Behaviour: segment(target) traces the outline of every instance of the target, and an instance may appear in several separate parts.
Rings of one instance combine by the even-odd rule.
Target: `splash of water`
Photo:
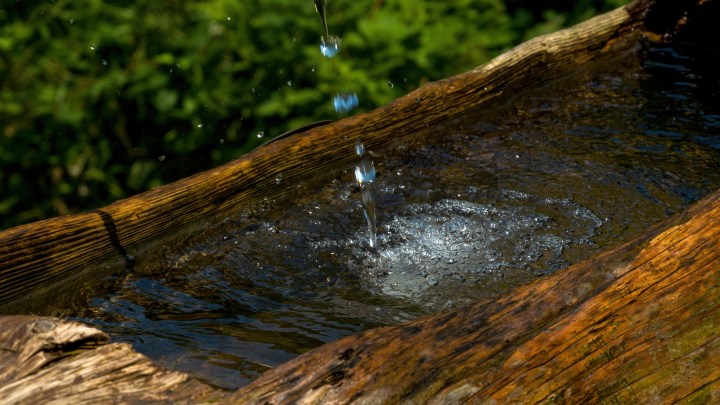
[[[356,144],[356,152],[361,160],[356,166],[355,171],[356,180],[360,188],[364,215],[368,226],[369,234],[369,244],[371,249],[375,251],[377,247],[377,233],[376,210],[374,199],[372,197],[369,185],[375,180],[376,172],[373,162],[369,158],[365,156],[365,151],[364,146],[359,139]]]

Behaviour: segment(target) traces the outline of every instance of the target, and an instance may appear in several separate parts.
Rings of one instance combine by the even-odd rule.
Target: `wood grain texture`
[[[354,143],[360,138],[370,150],[378,150],[403,136],[410,136],[468,111],[494,107],[529,89],[537,88],[575,71],[589,62],[614,57],[635,46],[642,31],[642,16],[650,2],[638,1],[631,6],[615,10],[572,28],[531,40],[472,71],[450,78],[428,84],[386,106],[271,143],[225,165],[115,203],[91,212],[41,221],[0,232],[0,313],[22,313],[47,307],[63,289],[73,291],[81,281],[105,275],[113,268],[132,267],[137,257],[184,232],[199,228],[206,221],[261,202],[277,198],[288,192],[287,184],[298,185],[309,179],[338,172],[355,164]],[[281,174],[284,181],[279,186],[274,179]]]
[[[162,368],[144,356],[136,352],[127,344],[108,344],[108,336],[98,330],[80,323],[52,318],[25,316],[0,316],[0,404],[45,404],[56,403],[69,404],[92,403],[136,403],[159,402],[192,403],[220,400],[226,395],[181,373]]]

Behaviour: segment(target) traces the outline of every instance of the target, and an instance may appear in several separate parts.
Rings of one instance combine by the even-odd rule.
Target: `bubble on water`
[[[333,98],[333,105],[336,111],[341,113],[345,113],[350,111],[359,105],[359,100],[357,94],[353,92],[351,93],[340,93],[336,94]]]
[[[262,139],[265,135],[264,131],[259,131],[257,134],[257,138],[260,139]]]
[[[325,36],[321,37],[320,49],[322,54],[327,57],[331,58],[335,56],[339,53],[341,40],[339,37],[330,35],[326,37]]]

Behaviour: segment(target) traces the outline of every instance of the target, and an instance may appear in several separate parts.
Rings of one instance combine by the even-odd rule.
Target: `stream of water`
[[[373,327],[394,324],[443,309],[497,296],[515,287],[589,257],[682,210],[720,185],[720,111],[713,102],[716,89],[692,67],[692,59],[671,48],[654,48],[642,69],[629,67],[518,101],[511,110],[489,111],[432,129],[422,137],[400,140],[391,148],[374,152],[372,170],[366,161],[368,152],[359,153],[361,177],[373,174],[372,191],[377,218],[376,253],[368,254],[368,224],[363,219],[363,188],[352,168],[304,186],[302,194],[262,211],[233,216],[138,263],[137,271],[88,293],[88,305],[74,310],[73,316],[107,331],[114,341],[131,342],[135,348],[171,368],[184,371],[216,386],[233,389],[248,383],[266,370],[326,342]]]

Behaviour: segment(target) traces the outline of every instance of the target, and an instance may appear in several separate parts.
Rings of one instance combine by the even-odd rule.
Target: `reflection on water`
[[[656,49],[646,67],[652,75],[638,71],[599,77],[564,93],[524,100],[511,112],[445,125],[422,138],[401,143],[374,156],[378,169],[372,192],[377,206],[378,246],[376,255],[367,254],[361,200],[351,167],[330,181],[308,185],[300,197],[267,210],[228,219],[138,265],[139,271],[92,293],[89,306],[78,310],[76,316],[109,332],[115,341],[125,341],[168,367],[185,371],[217,386],[232,388],[244,385],[264,371],[321,344],[371,327],[393,324],[448,307],[489,297],[588,257],[681,210],[720,185],[720,114],[697,96],[705,82],[671,49]]]

